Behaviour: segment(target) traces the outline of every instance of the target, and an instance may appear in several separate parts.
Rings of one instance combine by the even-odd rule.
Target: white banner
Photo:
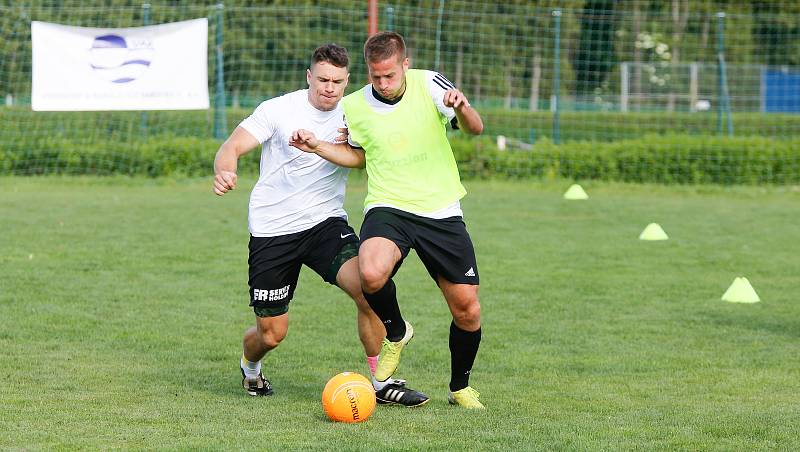
[[[144,110],[209,109],[207,55],[208,23],[206,18],[188,21],[133,28],[105,29],[67,26],[37,21],[32,21],[32,110],[39,111]]]

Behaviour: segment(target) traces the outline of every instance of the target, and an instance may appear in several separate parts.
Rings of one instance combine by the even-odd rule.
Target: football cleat
[[[374,376],[377,381],[385,381],[393,375],[399,365],[400,355],[403,348],[413,337],[413,326],[407,321],[405,322],[406,330],[405,334],[401,340],[397,342],[392,342],[384,337],[379,359]]]
[[[378,404],[387,405],[401,405],[407,407],[417,407],[423,405],[428,402],[429,397],[425,394],[407,387],[405,380],[393,379],[387,381],[383,388],[376,391],[376,400]]]
[[[457,391],[448,393],[448,402],[452,405],[459,405],[465,408],[472,409],[485,409],[484,405],[479,400],[480,394],[470,386]]]
[[[249,378],[245,375],[244,370],[240,368],[242,375],[242,385],[247,394],[254,397],[259,396],[268,396],[273,394],[273,390],[270,382],[261,375],[260,371],[256,378]]]

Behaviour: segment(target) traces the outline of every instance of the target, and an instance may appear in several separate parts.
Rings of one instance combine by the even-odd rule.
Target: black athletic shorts
[[[343,218],[334,217],[328,219],[305,231],[274,237],[250,237],[249,246],[249,273],[250,303],[257,316],[263,317],[280,315],[287,312],[289,303],[293,296],[302,264],[307,265],[329,283],[336,286],[336,277],[341,266],[351,258],[357,256],[358,238],[353,230]]]
[[[415,250],[432,278],[437,281],[439,276],[453,283],[479,285],[479,275],[473,245],[462,218],[458,216],[441,219],[430,219],[392,208],[377,207],[369,210],[365,217],[360,231],[361,243],[372,237],[382,237],[393,241],[401,251],[402,257],[393,270],[392,277],[397,272],[403,260],[408,254],[411,248]]]

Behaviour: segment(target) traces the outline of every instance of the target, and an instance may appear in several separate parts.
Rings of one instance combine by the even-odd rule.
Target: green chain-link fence
[[[454,147],[465,175],[555,176],[663,182],[764,183],[800,183],[800,3],[792,1],[735,3],[718,1],[519,1],[495,2],[430,0],[379,2],[379,29],[399,31],[406,38],[413,67],[439,70],[463,90],[485,118],[486,137],[470,141],[454,135]],[[361,49],[367,34],[367,1],[193,2],[163,2],[137,3],[109,0],[93,5],[75,1],[1,2],[0,10],[0,174],[86,173],[207,174],[219,137],[225,135],[261,101],[303,87],[309,54],[320,43],[336,42],[350,49],[352,59],[350,93],[366,82]],[[31,112],[31,20],[80,26],[114,28],[163,23],[209,17],[209,88],[213,107],[207,111],[100,112]]]

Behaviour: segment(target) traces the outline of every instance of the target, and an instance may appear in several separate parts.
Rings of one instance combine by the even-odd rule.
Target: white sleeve
[[[347,140],[350,145],[351,146],[357,148],[363,148],[360,144],[356,142],[352,139],[352,135],[351,135],[348,130],[348,136]],[[346,116],[343,116],[344,127],[346,128],[348,127],[347,122]]]
[[[273,120],[277,112],[277,98],[262,102],[251,115],[242,121],[239,125],[246,130],[261,143],[263,143],[271,138],[276,130],[276,126]]]
[[[453,108],[446,107],[443,102],[443,98],[446,91],[450,89],[455,89],[455,85],[442,75],[437,72],[431,71],[425,71],[428,82],[428,87],[430,94],[436,105],[441,115],[451,121],[455,118],[456,114]]]

